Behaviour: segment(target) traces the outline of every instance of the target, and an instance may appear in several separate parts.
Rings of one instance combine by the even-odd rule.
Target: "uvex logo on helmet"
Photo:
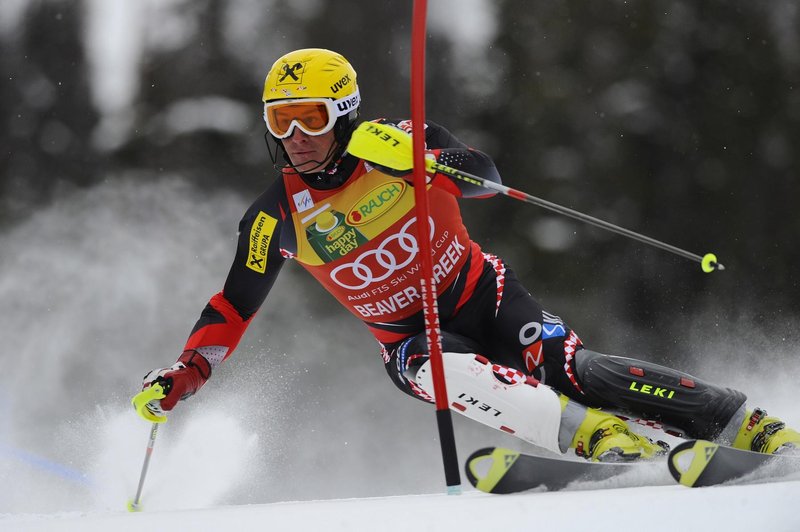
[[[345,74],[342,78],[329,87],[332,93],[335,94],[346,86],[351,82],[350,74]]]
[[[336,103],[337,110],[340,114],[340,115],[355,108],[359,106],[360,100],[360,95],[356,93],[351,96],[344,99],[337,100]]]

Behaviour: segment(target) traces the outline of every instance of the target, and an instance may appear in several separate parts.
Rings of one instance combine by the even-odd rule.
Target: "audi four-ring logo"
[[[377,248],[361,254],[355,261],[338,266],[332,270],[330,275],[333,281],[343,288],[354,290],[360,290],[374,283],[383,281],[397,271],[409,265],[415,258],[419,250],[416,237],[407,231],[416,221],[416,216],[404,224],[400,231],[384,240]],[[340,272],[346,272],[362,282],[357,284],[350,284],[339,279]],[[396,252],[404,252],[401,258],[387,248],[395,239],[400,249]],[[433,220],[429,217],[430,235],[432,239],[435,230]],[[375,264],[365,264],[373,255]]]

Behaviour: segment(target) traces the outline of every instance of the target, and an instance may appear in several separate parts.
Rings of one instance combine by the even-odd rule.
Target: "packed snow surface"
[[[197,395],[182,403],[160,430],[144,488],[142,513],[128,514],[125,503],[135,495],[150,426],[135,415],[129,403],[147,370],[172,364],[207,299],[221,288],[235,247],[237,221],[249,201],[232,194],[210,196],[178,180],[166,177],[156,182],[130,178],[71,193],[0,235],[0,298],[12,303],[0,324],[4,376],[0,388],[0,532],[10,531],[207,530],[617,530],[634,527],[649,530],[799,531],[800,477],[774,483],[690,489],[675,485],[664,468],[656,475],[649,467],[609,485],[583,484],[563,492],[494,497],[467,489],[459,496],[446,496],[433,409],[398,392],[387,378],[375,343],[361,325],[343,315],[299,268],[286,267],[270,298],[231,359],[216,369],[213,378]],[[686,371],[747,392],[750,404],[762,406],[794,427],[800,426],[795,387],[800,365],[793,336],[797,324],[787,319],[784,335],[769,334],[744,314],[739,321],[716,320],[712,311],[695,317],[693,363]],[[455,415],[454,423],[461,462],[476,448],[499,444],[531,451],[514,439]],[[607,320],[626,336],[625,324]]]
[[[460,495],[440,494],[280,503],[173,511],[165,510],[132,514],[125,511],[44,515],[10,515],[0,520],[0,529],[27,532],[79,531],[91,532],[155,530],[274,530],[353,531],[359,530],[404,531],[520,531],[545,530],[602,532],[624,530],[636,522],[636,529],[652,531],[722,530],[729,532],[757,529],[762,525],[772,532],[795,532],[800,529],[800,514],[796,505],[800,497],[800,480],[776,483],[691,489],[676,485],[638,488],[619,488],[496,496],[469,490]]]

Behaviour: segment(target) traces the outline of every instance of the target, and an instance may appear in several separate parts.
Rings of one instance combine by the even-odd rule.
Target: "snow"
[[[272,307],[252,325],[234,358],[222,365],[202,391],[181,405],[159,432],[144,489],[142,514],[128,514],[124,505],[135,494],[150,427],[134,415],[129,402],[146,370],[171,364],[197,314],[226,274],[235,240],[235,225],[248,200],[232,195],[210,195],[167,176],[153,182],[132,177],[69,193],[0,236],[0,298],[15,304],[0,322],[4,376],[0,389],[0,531],[131,530],[151,525],[179,530],[433,530],[520,530],[543,529],[604,531],[646,522],[648,530],[744,530],[766,526],[771,530],[800,531],[795,501],[800,500],[800,477],[779,483],[690,490],[672,483],[663,467],[657,475],[645,467],[630,477],[603,484],[582,484],[567,492],[494,497],[465,489],[462,496],[444,496],[442,466],[432,410],[392,388],[369,335],[332,310],[329,316],[318,308],[319,298],[299,268],[286,268],[270,297]],[[794,346],[782,338],[761,337],[757,326],[742,326],[739,336],[696,335],[702,374],[748,392],[750,399],[797,427],[800,423],[795,391],[799,363]],[[461,461],[473,450],[488,445],[521,445],[511,438],[457,416],[454,423]]]
[[[582,491],[533,493],[499,496],[466,490],[460,495],[433,494],[372,498],[293,502],[211,508],[197,510],[140,512],[69,513],[50,515],[13,515],[0,518],[0,529],[27,532],[81,531],[88,532],[161,530],[323,530],[331,532],[363,530],[402,531],[518,531],[545,530],[602,532],[628,529],[633,525],[648,532],[684,530],[723,530],[727,532],[764,529],[773,532],[796,532],[800,526],[800,517],[795,506],[800,497],[800,480],[749,486],[732,486],[690,489],[678,485]]]

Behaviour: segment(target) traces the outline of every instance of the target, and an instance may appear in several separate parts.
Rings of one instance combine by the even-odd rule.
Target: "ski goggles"
[[[308,135],[315,136],[324,134],[331,130],[339,117],[345,115],[359,106],[361,99],[357,88],[354,93],[337,100],[325,98],[308,98],[290,99],[265,102],[264,107],[264,119],[270,134],[279,139],[285,139],[292,134],[295,126]]]

